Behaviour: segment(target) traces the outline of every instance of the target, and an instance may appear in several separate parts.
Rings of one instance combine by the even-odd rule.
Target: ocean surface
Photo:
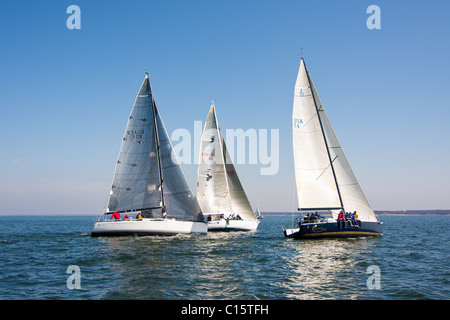
[[[281,225],[291,227],[292,216],[266,216],[256,232],[226,232],[192,235],[109,238],[90,238],[95,216],[2,216],[0,220],[0,300],[36,299],[40,300],[55,299],[69,300],[88,299],[98,300],[123,299],[163,299],[178,300],[227,299],[263,300],[328,299],[381,300],[450,299],[450,271],[449,267],[450,237],[450,216],[381,216],[384,226],[384,236],[352,239],[297,240],[284,238]]]

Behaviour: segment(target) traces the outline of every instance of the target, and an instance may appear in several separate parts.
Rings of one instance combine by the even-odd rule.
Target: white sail
[[[367,200],[346,158],[328,119],[302,58],[295,87],[293,114],[293,139],[295,170],[299,209],[320,210],[338,210],[342,209],[348,212],[356,211],[361,221],[378,221]]]
[[[227,150],[226,145],[217,120],[214,103],[212,103],[206,120],[201,143],[199,162],[197,189],[197,198],[204,213],[228,213],[238,215],[244,220],[249,220],[256,221],[257,219],[252,209]]]
[[[226,175],[223,157],[221,150],[221,143],[218,130],[214,106],[212,105],[207,116],[201,140],[197,181],[197,198],[201,207],[203,212],[208,213],[219,213],[230,212],[231,208]]]
[[[256,216],[250,204],[245,192],[239,179],[238,175],[229,155],[224,141],[223,143],[223,151],[225,155],[225,159],[228,159],[225,164],[229,189],[231,204],[232,212],[239,215],[243,220],[257,220]],[[221,138],[223,136],[220,134]]]
[[[302,59],[295,87],[293,114],[293,145],[296,181],[299,205],[299,208],[312,209],[340,208],[341,205],[335,180],[331,169],[330,162],[317,113],[313,96],[306,73],[306,69]]]

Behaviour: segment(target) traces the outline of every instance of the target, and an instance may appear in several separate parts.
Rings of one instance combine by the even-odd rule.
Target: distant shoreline
[[[449,216],[450,214],[450,213],[427,213],[423,214],[413,213],[376,213],[376,215],[381,216]]]
[[[444,210],[438,209],[436,210],[391,210],[393,211],[385,210],[376,210],[374,211],[376,215],[383,216],[426,216],[434,215],[442,216],[446,216],[450,215],[450,210]],[[264,216],[285,216],[298,215],[298,212],[260,212]]]
[[[374,210],[375,214],[381,216],[450,216],[450,210],[435,209],[437,210],[391,210],[393,211],[385,210]],[[75,217],[82,216],[88,216],[95,217],[100,215],[98,214],[66,214],[62,213],[58,214],[14,214],[0,213],[0,216],[6,217],[11,216],[52,216],[67,217],[71,216]],[[261,212],[261,216],[286,216],[299,215],[299,212]]]

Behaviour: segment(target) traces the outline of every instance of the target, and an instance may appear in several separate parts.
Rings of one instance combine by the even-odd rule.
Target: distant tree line
[[[450,210],[391,210],[375,210],[376,215],[384,215],[382,214],[389,215],[443,215],[450,215]],[[271,216],[291,216],[292,214],[297,215],[300,213],[296,212],[261,212],[262,215]]]
[[[376,210],[375,213],[380,215],[385,214],[390,214],[409,215],[450,215],[450,210],[398,210],[394,211],[384,210]]]

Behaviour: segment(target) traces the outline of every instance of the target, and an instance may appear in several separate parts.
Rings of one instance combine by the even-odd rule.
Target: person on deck
[[[344,221],[347,222],[348,222],[348,226],[351,227],[351,221],[350,214],[349,212],[345,212],[344,217]]]
[[[308,212],[304,218],[304,222],[306,223],[309,223],[310,221],[310,216]]]
[[[359,219],[356,211],[354,211],[353,216],[354,216],[354,220],[357,225],[357,226],[361,227],[361,221]]]
[[[356,223],[353,213],[350,212],[348,216],[349,222],[349,223],[351,226],[355,226],[356,224]]]
[[[342,212],[341,210],[337,218],[337,225],[339,231],[342,224],[342,228],[345,229],[345,223],[343,210]]]
[[[129,219],[129,217],[127,213],[123,218],[122,221],[125,221]]]
[[[112,213],[111,219],[113,219],[114,217],[115,221],[119,221],[120,219],[120,213],[118,212],[113,212],[113,215]]]
[[[316,222],[320,222],[321,217],[319,213],[317,212],[315,212],[315,216]]]

